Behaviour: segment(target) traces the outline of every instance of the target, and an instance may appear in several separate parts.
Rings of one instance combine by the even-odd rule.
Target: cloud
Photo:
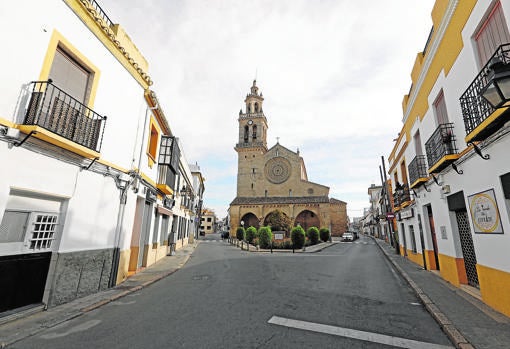
[[[411,84],[410,75],[416,54],[423,49],[432,23],[430,17],[434,0],[407,1],[403,0],[372,1],[328,0],[319,1],[299,0],[261,0],[257,1],[207,0],[129,2],[117,0],[101,0],[108,15],[120,23],[149,62],[149,72],[172,129],[181,139],[188,161],[198,162],[207,178],[205,203],[223,217],[236,191],[237,155],[234,150],[238,135],[237,121],[239,109],[244,108],[244,99],[255,76],[265,97],[264,110],[269,122],[268,145],[272,147],[278,136],[283,145],[293,150],[300,149],[306,164],[310,180],[329,186],[331,195],[348,202],[349,215],[361,212],[363,203],[368,206],[367,188],[373,183],[379,184],[380,155],[388,156],[393,145],[392,140],[400,130],[402,115],[401,103]]]

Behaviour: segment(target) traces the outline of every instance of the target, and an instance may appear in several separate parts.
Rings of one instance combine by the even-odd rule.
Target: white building
[[[0,172],[0,252],[2,295],[0,299],[0,312],[38,303],[53,306],[107,288],[125,280],[129,275],[167,255],[172,226],[181,234],[172,242],[185,244],[192,228],[187,222],[192,219],[192,214],[181,201],[175,205],[180,195],[177,184],[186,183],[191,191],[192,175],[181,151],[182,147],[172,133],[155,93],[148,88],[153,83],[147,74],[148,63],[120,26],[114,23],[94,0],[49,0],[42,2],[12,2],[7,9],[0,11],[0,27],[4,49],[12,54],[1,55],[4,71],[1,84],[0,115],[0,157],[4,166]]]
[[[389,160],[389,172],[393,186],[399,238],[402,254],[428,269],[438,270],[443,278],[456,286],[469,288],[489,305],[510,316],[510,293],[501,291],[510,288],[510,260],[507,255],[510,244],[510,164],[508,153],[510,146],[510,113],[505,105],[495,106],[488,103],[494,96],[490,83],[502,75],[494,75],[494,69],[508,72],[510,68],[510,2],[494,0],[464,1],[451,0],[437,0],[432,11],[433,28],[423,52],[418,53],[411,75],[413,85],[403,101],[403,126]],[[495,57],[501,62],[493,67]],[[482,97],[486,90],[489,101]]]

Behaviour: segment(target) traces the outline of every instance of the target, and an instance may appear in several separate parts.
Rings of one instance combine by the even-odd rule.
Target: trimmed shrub
[[[238,227],[236,232],[236,236],[237,240],[244,240],[245,236],[245,229],[242,227]]]
[[[257,236],[257,230],[255,227],[251,226],[246,229],[245,234],[246,241],[251,244]]]
[[[305,242],[305,233],[304,229],[300,226],[297,226],[291,229],[291,238],[293,245],[295,249],[299,249],[303,247]]]
[[[320,238],[323,242],[329,241],[330,236],[330,232],[328,228],[321,228],[319,232]]]
[[[311,245],[314,245],[318,243],[319,239],[319,229],[316,227],[309,227],[307,231],[307,237],[310,242]]]
[[[259,246],[264,249],[266,249],[270,247],[271,241],[273,237],[273,235],[270,227],[266,226],[267,227],[260,227],[258,232],[258,236]]]

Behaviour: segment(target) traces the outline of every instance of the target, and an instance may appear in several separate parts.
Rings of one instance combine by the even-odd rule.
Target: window
[[[41,213],[34,213],[32,216],[32,220],[28,227],[27,236],[27,242],[29,245],[29,249],[34,250],[46,250],[51,248],[52,241],[54,240],[54,236],[57,226],[57,215],[53,214]]]
[[[419,130],[415,133],[415,134],[413,138],[414,139],[415,151],[416,155],[423,155],[421,140],[421,138]]]
[[[405,161],[402,161],[401,164],[401,173],[403,184],[407,184],[407,172],[406,168]]]
[[[53,213],[14,211],[6,210],[0,224],[0,242],[24,242],[26,247],[30,250],[37,251],[46,250],[50,250],[58,225],[58,215]]]
[[[90,96],[91,80],[91,72],[67,53],[62,47],[58,46],[56,51],[50,71],[49,78],[52,79],[54,84],[58,87],[81,103],[86,104],[89,96]]]
[[[151,168],[155,161],[159,137],[159,131],[153,119],[151,119],[150,131],[149,138],[149,142],[147,151],[147,155],[150,157],[149,166]]]
[[[501,6],[500,1],[498,1],[490,11],[485,20],[477,31],[474,36],[480,65],[483,66],[487,63],[498,47],[502,44],[509,43],[510,41],[510,36]]]
[[[450,121],[448,121],[448,116],[443,92],[441,89],[441,91],[436,99],[433,104],[435,116],[436,118],[436,125],[438,126],[442,124],[446,124]]]
[[[252,137],[254,141],[257,139],[257,126],[255,125],[253,125],[252,130]]]
[[[209,216],[207,219],[207,222],[211,222],[212,220],[211,216],[210,218]]]
[[[409,232],[411,241],[411,245],[412,251],[413,253],[417,253],[416,241],[414,231],[414,227],[413,225],[409,225]]]
[[[244,128],[244,142],[247,143],[248,141],[249,128],[250,127],[246,126]]]
[[[2,220],[0,224],[0,243],[23,242],[28,221],[30,214],[29,212],[15,211],[5,210]]]

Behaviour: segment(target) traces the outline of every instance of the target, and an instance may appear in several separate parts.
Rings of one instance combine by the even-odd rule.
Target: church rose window
[[[290,176],[290,171],[291,167],[290,162],[286,159],[282,157],[276,157],[271,159],[266,163],[265,168],[265,174],[267,179],[271,182],[275,184],[279,184],[285,182]]]

